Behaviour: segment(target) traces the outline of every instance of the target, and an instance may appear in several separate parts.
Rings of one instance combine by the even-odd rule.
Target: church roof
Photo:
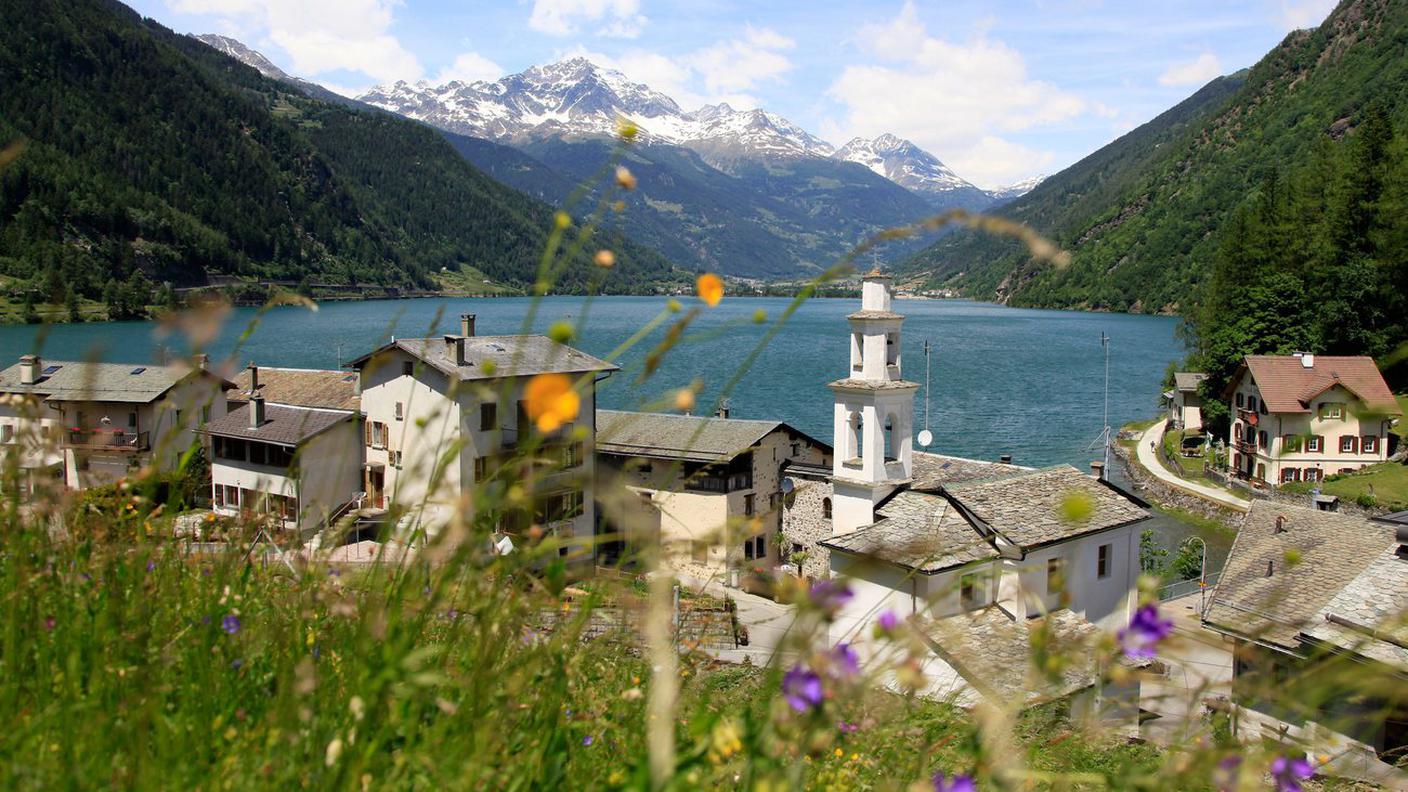
[[[973,528],[960,512],[941,495],[905,490],[893,496],[876,511],[876,522],[870,526],[822,541],[822,545],[831,549],[874,558],[919,572],[929,574],[998,556],[996,549]]]

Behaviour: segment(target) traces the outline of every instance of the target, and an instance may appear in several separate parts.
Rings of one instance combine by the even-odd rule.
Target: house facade
[[[174,468],[181,455],[200,439],[197,431],[203,422],[224,416],[226,409],[224,390],[231,384],[202,367],[179,363],[163,365],[122,364],[40,359],[37,355],[22,355],[18,363],[0,372],[0,393],[11,397],[0,409],[0,447],[14,454],[21,473],[21,487],[28,491],[45,484],[73,490],[110,483],[142,470],[166,471]]]
[[[1300,353],[1288,356],[1248,356],[1235,374],[1227,391],[1232,417],[1229,441],[1229,466],[1239,478],[1257,483],[1276,485],[1297,481],[1320,481],[1329,475],[1350,472],[1388,459],[1392,424],[1402,413],[1372,358],[1365,357],[1333,357]]]
[[[252,365],[235,378],[235,386],[227,394],[230,412],[206,424],[202,431],[211,438],[212,505],[216,513],[234,516],[267,515],[281,528],[308,537],[339,516],[361,505],[363,436],[356,375],[350,372],[260,367]]]
[[[831,463],[831,447],[779,421],[732,419],[724,413],[711,417],[603,410],[597,412],[596,451],[602,490],[622,485],[659,511],[659,540],[668,564],[683,573],[701,580],[715,579],[739,586],[770,576],[787,552],[777,544],[783,510],[783,470],[790,466],[825,466]]]
[[[1202,428],[1202,403],[1198,388],[1201,382],[1207,378],[1207,374],[1192,372],[1174,372],[1174,387],[1164,394],[1169,410],[1168,419],[1175,427],[1191,432],[1199,432]]]
[[[476,488],[526,483],[532,487],[515,510],[486,516],[504,533],[519,538],[535,525],[564,541],[563,554],[588,565],[592,559],[595,394],[597,381],[619,367],[540,335],[477,336],[473,315],[461,316],[460,334],[395,340],[347,364],[356,371],[363,423],[363,488],[368,508],[393,510],[433,532],[453,519],[476,520]],[[530,380],[546,373],[569,377],[581,399],[577,420],[553,431],[542,433],[528,417],[524,394]],[[524,477],[524,465],[533,465],[534,475]]]

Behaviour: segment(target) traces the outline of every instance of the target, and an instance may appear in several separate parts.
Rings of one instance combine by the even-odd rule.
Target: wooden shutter
[[[364,442],[365,446],[370,447],[372,446],[372,422],[364,420],[363,424],[364,428]]]

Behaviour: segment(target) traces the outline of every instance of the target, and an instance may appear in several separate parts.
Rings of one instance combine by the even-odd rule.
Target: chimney
[[[1012,454],[1002,454],[999,459],[1000,464],[1012,464]]]
[[[1299,358],[1303,368],[1310,369],[1314,367],[1314,354],[1306,352],[1297,352],[1293,355]]]
[[[258,366],[251,362],[248,366],[250,373],[250,394],[255,395],[258,391],[259,387],[258,370]]]
[[[1282,515],[1277,515],[1275,522],[1275,527],[1274,532],[1277,534],[1281,534],[1286,532],[1285,523],[1285,517]]]
[[[454,362],[456,366],[462,366],[467,365],[465,350],[465,336],[445,335],[444,340],[446,345],[447,353]]]
[[[1401,525],[1397,528],[1396,535],[1398,546],[1395,554],[1401,559],[1408,560],[1408,525]]]
[[[1097,480],[1103,480],[1105,476],[1104,462],[1100,460],[1095,460],[1090,463],[1092,474]]]
[[[19,358],[20,368],[20,384],[25,385],[33,385],[37,383],[42,369],[41,361],[38,355],[27,354],[23,355]]]
[[[730,416],[730,409],[728,401],[725,399],[715,411],[715,417],[723,419],[728,419]]]
[[[266,419],[265,412],[265,401],[263,397],[255,395],[251,397],[249,403],[250,425],[250,429],[258,429],[264,424]]]
[[[196,355],[195,362],[199,369],[208,371],[209,367],[210,358],[208,354],[202,353]]]
[[[1266,577],[1272,577],[1274,574],[1274,560],[1268,560],[1266,570]]]
[[[460,319],[461,331],[460,335],[464,337],[475,337],[475,331],[476,315],[472,313],[465,313],[460,315]]]

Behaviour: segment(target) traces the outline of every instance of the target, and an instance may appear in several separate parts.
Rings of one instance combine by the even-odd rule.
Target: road
[[[1157,478],[1173,487],[1233,509],[1244,512],[1250,508],[1250,501],[1238,497],[1220,489],[1192,482],[1178,476],[1165,466],[1157,450],[1162,443],[1165,427],[1164,422],[1157,422],[1142,434],[1137,443],[1137,456],[1139,463]]]

